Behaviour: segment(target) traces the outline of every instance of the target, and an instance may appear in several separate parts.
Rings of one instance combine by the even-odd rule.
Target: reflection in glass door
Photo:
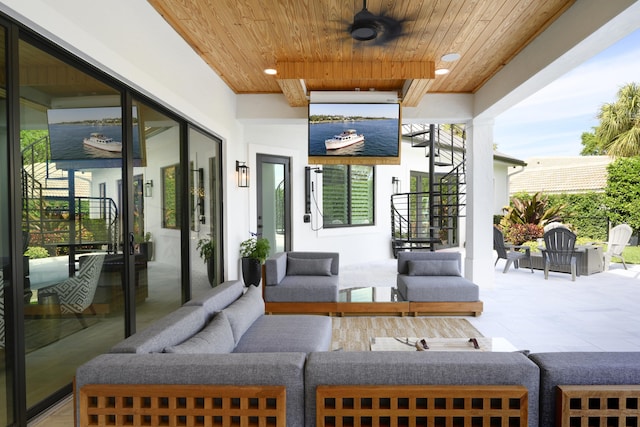
[[[221,237],[220,206],[221,184],[219,179],[220,173],[220,141],[203,134],[193,129],[189,129],[189,177],[190,235],[191,291],[194,298],[216,286],[222,282],[223,274],[223,266]]]
[[[22,217],[22,226],[25,273],[24,286],[24,339],[26,358],[26,402],[29,416],[38,412],[58,396],[69,391],[76,367],[106,350],[123,338],[125,297],[124,283],[126,256],[123,250],[120,225],[124,207],[118,201],[118,182],[123,179],[122,169],[124,140],[121,93],[108,85],[22,39],[19,43],[20,72],[19,76]],[[142,158],[139,140],[134,138],[134,157]],[[46,85],[36,76],[48,76]]]
[[[134,159],[133,177],[133,226],[135,262],[134,293],[136,312],[136,330],[140,330],[148,326],[155,320],[176,309],[182,304],[181,263],[182,254],[181,243],[181,203],[183,195],[181,188],[181,173],[183,166],[180,162],[180,124],[160,111],[138,100],[133,100],[134,134],[141,140],[140,145],[144,154],[140,159]]]
[[[273,156],[258,154],[257,159],[258,176],[257,207],[257,220],[258,234],[269,240],[271,248],[271,254],[290,250],[291,246],[290,223],[291,225],[289,178],[289,158],[285,157]]]
[[[7,322],[5,318],[12,289],[10,285],[9,269],[10,259],[10,238],[9,234],[10,228],[10,210],[6,207],[11,205],[9,201],[10,194],[9,189],[10,182],[9,175],[9,150],[6,130],[0,133],[0,206],[4,207],[0,211],[0,368],[0,396],[4,396],[0,400],[0,427],[10,424],[14,421],[13,408],[14,395],[6,379],[11,377],[10,370],[6,360],[7,348],[10,352],[14,345],[8,341],[8,335],[5,331]],[[6,82],[4,78],[0,82],[0,111],[6,111]],[[0,48],[0,69],[5,71],[5,49]],[[7,130],[6,114],[0,114],[0,129]],[[0,46],[5,47],[5,29],[0,26]]]

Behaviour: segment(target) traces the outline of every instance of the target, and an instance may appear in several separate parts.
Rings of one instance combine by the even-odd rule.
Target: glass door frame
[[[259,236],[262,236],[263,225],[262,220],[264,213],[263,194],[260,190],[263,184],[262,180],[263,164],[275,164],[284,166],[284,214],[284,251],[290,251],[292,246],[291,225],[291,203],[290,164],[291,160],[289,157],[257,153],[256,156],[257,174],[256,172],[257,204],[257,232]],[[272,244],[272,253],[274,253],[275,245]]]

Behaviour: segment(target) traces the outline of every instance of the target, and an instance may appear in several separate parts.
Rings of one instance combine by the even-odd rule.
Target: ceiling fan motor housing
[[[355,15],[353,23],[349,28],[352,38],[359,41],[366,41],[375,39],[377,37],[379,28],[376,21],[376,17],[365,8]]]

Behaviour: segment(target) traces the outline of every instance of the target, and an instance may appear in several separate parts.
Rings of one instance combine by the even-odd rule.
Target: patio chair
[[[607,245],[607,251],[603,253],[604,263],[604,269],[605,271],[609,270],[609,267],[612,257],[620,258],[626,271],[627,267],[625,261],[622,255],[622,252],[627,245],[632,234],[632,228],[626,224],[621,224],[610,229],[609,238]]]
[[[97,254],[84,257],[85,258],[80,264],[80,268],[77,275],[69,278],[62,282],[39,290],[39,293],[53,293],[58,295],[61,314],[74,314],[78,319],[84,328],[88,327],[83,317],[83,313],[87,308],[91,308],[93,314],[96,314],[92,306],[93,299],[96,291],[105,256],[104,254]]]
[[[550,229],[558,228],[562,228],[569,229],[569,227],[564,224],[560,222],[555,221],[545,225],[543,228],[543,232],[546,232],[552,230]]]
[[[568,229],[560,227],[556,227],[544,233],[545,250],[543,250],[544,262],[544,270],[545,280],[548,279],[549,270],[551,266],[562,267],[570,267],[572,278],[574,282],[577,274],[577,259],[575,249],[576,235]]]
[[[505,244],[503,234],[497,227],[493,227],[494,250],[497,252],[497,258],[494,264],[494,267],[500,259],[505,259],[506,263],[502,273],[507,273],[512,263],[516,269],[519,268],[519,261],[526,258],[529,262],[532,274],[533,270],[530,253],[530,247],[523,245],[517,245]]]

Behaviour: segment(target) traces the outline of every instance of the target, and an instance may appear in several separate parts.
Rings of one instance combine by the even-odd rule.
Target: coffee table
[[[428,348],[423,351],[447,351],[510,352],[518,350],[511,343],[504,338],[500,337],[457,338],[401,337],[372,337],[370,340],[370,351],[417,351],[416,342],[425,339]]]

